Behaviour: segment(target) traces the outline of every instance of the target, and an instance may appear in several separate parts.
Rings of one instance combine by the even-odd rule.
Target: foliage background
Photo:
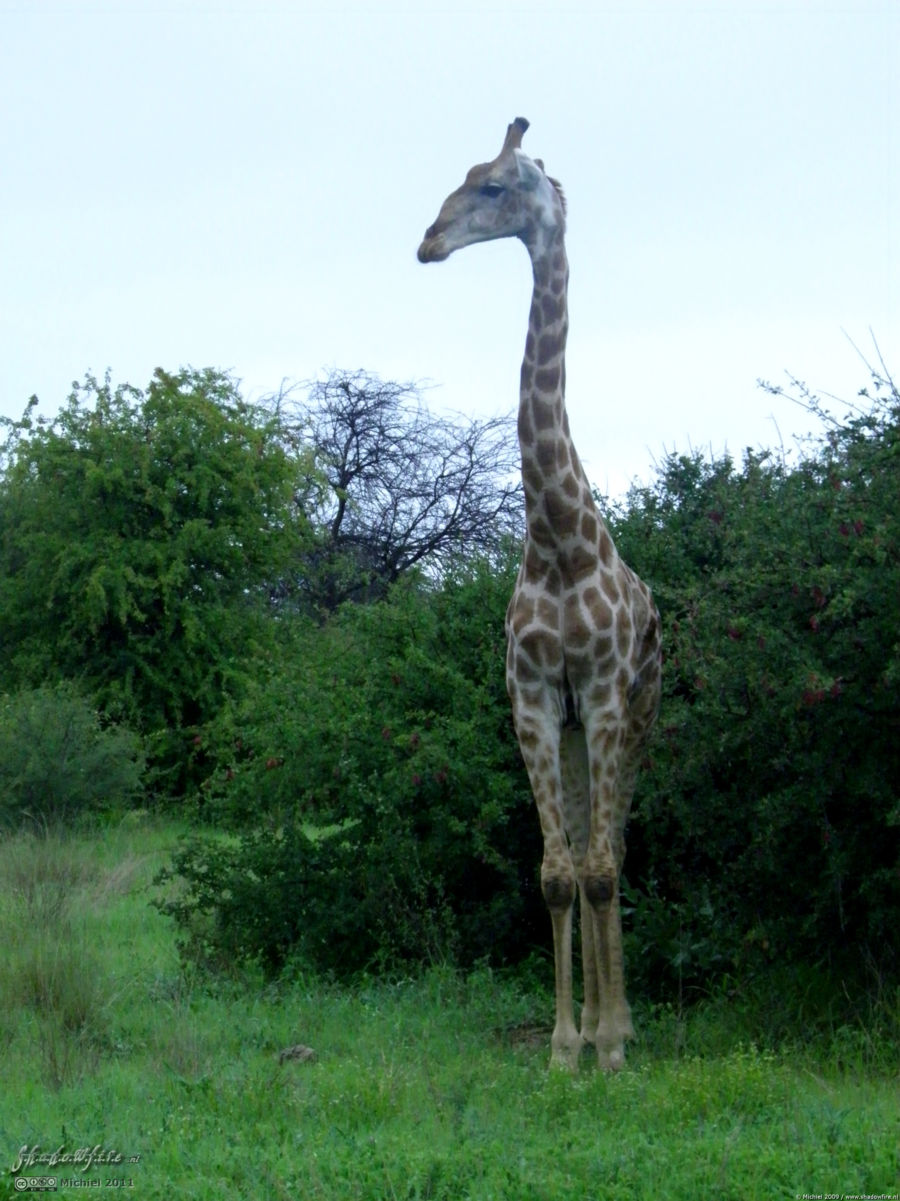
[[[0,463],[0,680],[10,715],[30,688],[50,686],[44,700],[59,719],[71,697],[51,689],[70,680],[93,714],[93,734],[139,738],[148,759],[142,802],[180,809],[197,831],[172,859],[164,909],[177,921],[186,955],[219,966],[254,960],[271,974],[302,964],[342,975],[424,961],[522,963],[548,945],[547,925],[538,887],[539,831],[511,728],[503,680],[503,618],[518,551],[508,532],[516,500],[505,475],[477,476],[487,510],[503,497],[502,520],[467,553],[451,540],[406,566],[383,545],[385,492],[328,474],[340,438],[329,424],[329,448],[316,444],[317,410],[302,420],[274,404],[248,405],[231,379],[211,371],[159,372],[145,391],[87,379],[53,423],[9,423]],[[798,385],[797,398],[823,431],[793,455],[749,452],[742,459],[669,456],[652,484],[605,508],[622,556],[652,585],[664,620],[666,661],[662,710],[630,822],[625,894],[632,987],[661,999],[747,985],[781,965],[806,965],[873,989],[897,979],[900,900],[898,780],[900,395],[883,371],[844,418],[835,421]],[[88,797],[74,789],[68,811],[131,803],[131,786]],[[352,543],[329,540],[337,511],[352,514]],[[408,411],[411,435],[424,427],[417,407]],[[447,428],[455,445],[466,445],[466,431]]]
[[[671,978],[702,980],[711,973],[761,968],[768,962],[823,962],[852,976],[866,963],[896,971],[900,890],[900,710],[898,706],[900,561],[896,496],[900,495],[900,397],[887,379],[875,376],[874,389],[842,423],[832,422],[808,396],[800,395],[828,425],[794,465],[775,455],[747,453],[739,470],[729,459],[672,458],[663,466],[656,488],[633,493],[615,524],[620,550],[643,564],[665,617],[667,658],[660,728],[633,822],[628,876],[635,882],[635,943]]]
[[[87,376],[52,423],[32,416],[33,404],[21,422],[7,428],[0,502],[0,677],[5,688],[32,687],[57,678],[78,680],[109,718],[129,724],[146,738],[158,791],[183,795],[197,779],[185,752],[197,729],[213,717],[248,666],[256,644],[270,637],[270,625],[262,619],[267,586],[307,528],[292,504],[292,469],[270,414],[243,401],[233,381],[213,371],[158,372],[144,391]]]

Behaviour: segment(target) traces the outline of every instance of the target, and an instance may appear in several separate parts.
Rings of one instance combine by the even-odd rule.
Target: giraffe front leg
[[[579,883],[579,910],[580,918],[584,996],[580,1024],[582,1040],[585,1044],[595,1045],[600,1014],[599,980],[595,923],[592,909],[585,895],[583,884]]]
[[[619,879],[624,852],[624,839],[613,834],[618,848],[613,854],[607,840],[600,844],[601,850],[589,858],[589,865],[584,872],[581,885],[589,912],[586,916],[592,930],[597,990],[597,1016],[595,1041],[599,1066],[604,1070],[619,1071],[625,1064],[625,1041],[633,1036],[633,1026],[625,991],[623,954],[619,897]]]
[[[551,1040],[551,1066],[561,1067],[571,1072],[577,1071],[583,1040],[575,1024],[572,991],[572,915],[576,888],[574,869],[568,854],[549,855],[545,852],[541,875],[542,891],[550,913],[553,933],[554,951],[556,1012],[554,1029]]]
[[[596,942],[591,909],[583,887],[584,863],[590,836],[590,770],[584,729],[580,727],[563,728],[560,744],[560,759],[565,826],[569,839],[578,887],[584,994],[580,1022],[582,1044],[594,1044],[599,1016],[599,999]]]
[[[551,1065],[576,1071],[583,1041],[574,1022],[572,988],[572,918],[576,887],[576,870],[566,831],[560,743],[560,713],[557,692],[542,687],[536,691],[519,687],[511,673],[508,682],[518,740],[529,778],[540,821],[543,840],[543,856],[540,875],[542,892],[551,917],[554,948],[556,1018],[551,1043]],[[510,641],[510,658],[517,663]]]
[[[625,1040],[633,1036],[630,1010],[626,999],[619,899],[619,880],[624,857],[624,827],[631,792],[620,787],[622,767],[620,727],[614,723],[603,726],[598,724],[591,745],[591,832],[580,883],[583,895],[589,906],[595,954],[598,1005],[595,1043],[600,1067],[605,1070],[620,1070],[625,1064]]]
[[[625,1041],[633,1036],[633,1027],[624,987],[624,970],[618,890],[617,883],[610,902],[592,906],[592,923],[595,934],[599,1005],[595,1044],[600,1068],[607,1071],[620,1071],[625,1065]]]

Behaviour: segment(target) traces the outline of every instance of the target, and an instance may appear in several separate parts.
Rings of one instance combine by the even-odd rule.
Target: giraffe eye
[[[505,190],[504,186],[495,182],[487,182],[481,186],[480,190],[482,194],[491,198],[499,197]]]

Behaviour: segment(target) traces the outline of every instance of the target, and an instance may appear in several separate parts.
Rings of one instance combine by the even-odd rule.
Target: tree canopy
[[[457,558],[500,554],[509,536],[518,536],[523,525],[517,437],[511,416],[480,420],[439,415],[428,411],[416,386],[385,381],[365,372],[334,372],[309,386],[304,400],[298,401],[290,390],[277,398],[278,419],[297,445],[308,447],[313,474],[306,479],[301,501],[316,530],[315,546],[298,562],[294,582],[301,597],[318,610],[332,611],[345,601],[382,599],[391,584],[415,567],[436,579]]]
[[[268,632],[261,616],[268,585],[308,536],[308,521],[293,503],[294,464],[286,453],[270,412],[245,401],[230,378],[210,370],[169,373],[159,370],[145,391],[92,378],[74,386],[67,404],[52,422],[34,417],[34,403],[20,422],[7,424],[0,503],[0,678],[7,689],[64,677],[81,681],[104,710],[161,743],[184,740],[219,711],[233,678],[247,669],[249,648]],[[169,746],[161,759],[176,763],[181,753]]]

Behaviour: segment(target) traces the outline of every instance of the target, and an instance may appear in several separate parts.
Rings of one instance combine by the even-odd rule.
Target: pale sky
[[[871,328],[892,371],[900,371],[900,2],[673,3],[589,4],[572,0],[483,0],[479,3],[346,3],[0,0],[0,414],[15,418],[33,392],[51,415],[87,370],[145,387],[155,366],[228,368],[252,399],[335,367],[430,383],[429,405],[475,416],[513,410],[532,282],[526,251],[517,241],[470,247],[442,264],[420,266],[415,253],[423,232],[470,165],[494,157],[513,116],[532,122],[522,147],[563,182],[569,202],[570,314],[568,404],[573,434],[592,481],[614,494],[651,473],[664,451],[789,444],[812,423],[800,409],[758,390],[757,377],[783,383],[786,371],[850,400],[867,376],[847,337],[872,354]]]

